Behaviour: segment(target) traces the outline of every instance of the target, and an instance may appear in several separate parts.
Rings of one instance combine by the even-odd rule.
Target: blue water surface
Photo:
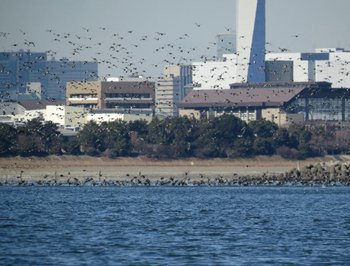
[[[350,265],[350,188],[335,187],[331,188],[299,187],[228,187],[221,188],[195,187],[180,188],[162,187],[0,187],[0,265],[274,265],[329,265]]]

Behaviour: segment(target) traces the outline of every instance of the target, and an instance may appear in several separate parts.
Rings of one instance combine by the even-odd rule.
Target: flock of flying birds
[[[193,42],[189,33],[184,33],[177,36],[171,36],[165,32],[155,32],[148,34],[138,34],[133,30],[128,30],[123,33],[115,33],[111,32],[105,27],[88,28],[82,27],[79,33],[59,32],[53,29],[47,29],[45,33],[46,37],[50,40],[50,49],[46,51],[48,55],[52,57],[61,56],[64,50],[64,56],[70,60],[75,61],[84,58],[84,62],[93,61],[98,63],[99,67],[106,70],[107,74],[99,77],[99,79],[105,79],[111,76],[118,76],[122,79],[132,76],[141,76],[154,81],[162,78],[162,68],[167,65],[176,65],[185,64],[189,65],[196,60],[204,63],[217,59],[216,54],[217,42],[211,42],[200,47],[191,45]],[[20,39],[22,41],[12,42],[11,47],[15,50],[23,49],[26,50],[36,50],[43,45],[31,40],[29,33],[19,29]],[[266,45],[269,49],[265,53],[280,52],[290,52],[288,48],[275,46],[267,41]],[[0,40],[5,40],[10,43],[12,34],[5,32],[0,32]],[[230,74],[227,68],[224,73],[215,73],[220,82]],[[349,62],[343,62],[344,66],[344,75],[350,75],[347,71]],[[200,31],[203,27],[196,22],[192,27]],[[158,73],[155,75],[150,74],[150,67]],[[294,34],[289,38],[300,38],[300,34]],[[224,32],[231,33],[231,28],[225,28]],[[303,65],[297,66],[303,68],[305,72],[308,71]],[[216,72],[215,66],[210,72]],[[239,38],[245,38],[245,36],[239,36]],[[213,75],[207,78],[212,78]]]
[[[95,61],[108,73],[100,78],[104,78],[118,74],[122,77],[135,76],[144,76],[153,79],[158,77],[148,74],[150,68],[158,70],[163,66],[169,64],[178,64],[189,63],[197,59],[207,59],[209,57],[203,53],[216,48],[215,43],[208,44],[202,54],[199,47],[192,47],[188,46],[189,34],[185,33],[176,37],[170,36],[164,32],[155,32],[151,34],[143,34],[139,35],[131,29],[123,33],[112,33],[105,27],[100,27],[93,29],[83,27],[79,33],[58,32],[52,29],[45,30],[52,47],[56,47],[58,49],[48,49],[47,54],[52,57],[61,56],[64,49],[64,56],[71,60],[75,60],[83,58],[87,61]],[[29,50],[37,50],[41,45],[30,39],[29,33],[19,29],[22,40],[9,44],[15,50],[22,49]],[[0,39],[10,39],[12,34],[5,32],[0,32]],[[195,23],[194,28],[200,28],[201,24]],[[159,58],[162,58],[160,62]]]
[[[199,61],[204,62],[216,59],[216,52],[217,44],[215,41],[201,46],[190,45],[194,43],[189,33],[184,33],[177,36],[173,36],[163,32],[156,32],[149,34],[138,34],[133,30],[128,30],[123,33],[114,33],[105,27],[88,28],[82,27],[79,33],[58,32],[53,29],[47,29],[45,34],[41,38],[48,39],[52,48],[46,51],[50,57],[62,56],[72,60],[89,61],[93,61],[98,63],[100,69],[103,69],[106,73],[99,78],[102,79],[116,75],[122,78],[130,76],[143,76],[154,81],[162,76],[162,68],[166,65],[171,65],[190,64],[195,61]],[[4,32],[0,32],[0,40],[7,41],[14,50],[22,49],[27,50],[36,50],[43,45],[30,39],[30,33],[19,29],[20,41],[11,43],[11,33]],[[198,23],[194,23],[193,28],[199,30],[204,27]],[[276,47],[277,51],[285,52],[290,50],[286,48]],[[224,32],[229,33],[233,31],[229,28],[225,27]],[[293,35],[292,38],[299,38],[299,35]],[[240,36],[241,39],[246,36]]]

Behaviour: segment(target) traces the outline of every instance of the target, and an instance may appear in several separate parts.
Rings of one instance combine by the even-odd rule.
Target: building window
[[[312,120],[322,120],[337,121],[341,121],[342,119],[342,99],[318,98],[311,98],[313,99],[309,99],[309,107],[308,105],[309,113],[309,119]]]
[[[97,94],[72,94],[71,93],[70,98],[80,99],[89,98],[97,98]]]
[[[147,99],[151,98],[150,94],[148,93],[105,93],[105,97],[108,98],[135,98],[140,99],[147,98]]]

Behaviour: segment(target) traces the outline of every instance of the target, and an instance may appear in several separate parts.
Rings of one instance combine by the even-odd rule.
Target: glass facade
[[[342,121],[342,112],[343,114],[342,105],[342,99],[316,98],[310,98],[308,104],[309,120],[314,120],[335,121]]]
[[[317,120],[328,121],[350,121],[350,94],[345,99],[344,95],[338,95],[338,97],[334,97],[337,95],[323,95],[323,97],[300,97],[289,104],[286,108],[287,112],[294,113],[303,113],[305,121],[313,121]],[[337,92],[334,93],[337,94]]]
[[[350,121],[350,99],[345,99],[344,102],[344,117],[345,121]]]
[[[0,53],[0,88],[1,98],[4,99],[20,100],[22,94],[26,92],[26,87],[28,83],[35,82],[40,82],[42,91],[42,98],[47,98],[61,100],[65,99],[66,83],[69,81],[95,81],[98,77],[98,66],[96,62],[76,62],[65,59],[57,61],[53,60],[47,61],[47,53],[33,53],[33,52],[21,50],[17,52],[4,52]]]
[[[179,98],[175,100],[181,101],[187,94],[186,86],[191,85],[193,81],[192,80],[192,65],[181,65],[180,68],[180,78],[178,97]]]

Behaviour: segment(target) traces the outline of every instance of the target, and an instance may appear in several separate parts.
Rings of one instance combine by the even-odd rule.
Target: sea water
[[[0,187],[0,265],[265,265],[301,264],[316,265],[324,264],[341,265],[350,265],[350,188],[334,187],[330,188],[310,187],[230,187],[221,188],[195,187],[179,188],[165,187],[5,187]]]

